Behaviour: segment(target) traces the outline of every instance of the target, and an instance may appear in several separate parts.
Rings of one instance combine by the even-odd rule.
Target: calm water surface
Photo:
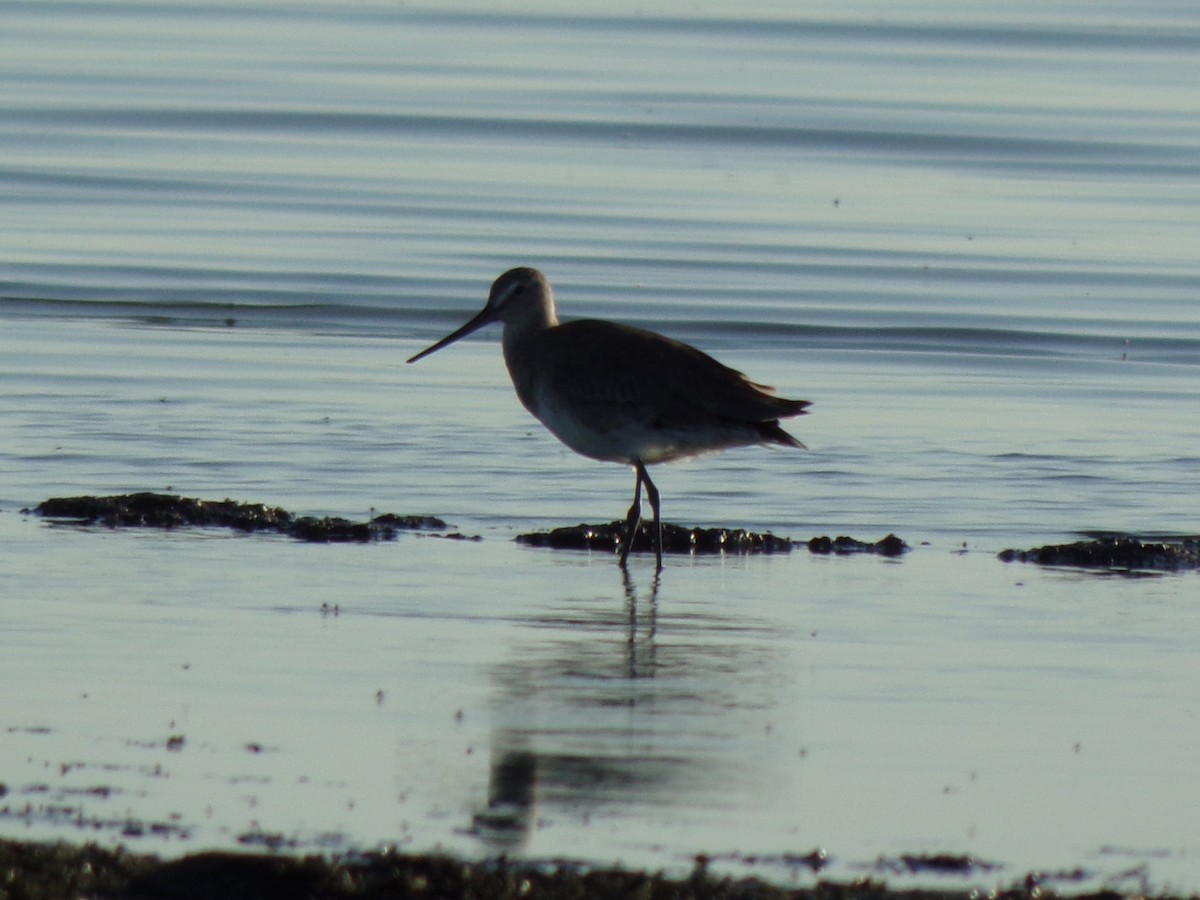
[[[989,865],[941,883],[1004,885],[1038,869],[1057,887],[1200,890],[1200,690],[1197,576],[1111,577],[1001,565],[998,549],[1074,539],[1084,529],[1194,535],[1198,490],[1200,106],[1195,89],[1200,20],[1191,4],[882,4],[641,5],[288,3],[0,2],[0,459],[0,676],[0,834],[108,842],[169,854],[244,844],[338,850],[381,846],[584,859],[686,871],[701,851],[724,870],[792,882],[815,877],[792,859],[823,848],[829,877],[937,881],[897,870],[902,854],[966,853]],[[525,550],[510,540],[519,530],[617,518],[628,504],[629,472],[574,457],[518,407],[491,332],[410,368],[403,360],[474,313],[496,274],[516,263],[541,266],[555,284],[564,317],[604,316],[667,331],[815,406],[795,427],[809,452],[742,450],[658,471],[666,518],[690,525],[739,525],[793,536],[901,534],[915,549],[902,562],[809,557],[672,559],[659,584],[641,559],[625,579],[607,556]],[[141,490],[265,502],[310,514],[434,513],[475,542],[409,534],[394,543],[345,548],[220,533],[123,533],[52,526],[19,512],[49,496]]]

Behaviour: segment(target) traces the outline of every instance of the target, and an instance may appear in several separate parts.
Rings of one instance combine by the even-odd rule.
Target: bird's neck
[[[505,322],[501,341],[505,362],[519,398],[525,407],[536,416],[540,413],[534,386],[539,357],[538,342],[549,331],[559,324],[552,305],[523,319]]]
[[[502,343],[506,357],[511,352],[520,353],[521,349],[540,335],[559,324],[553,303],[550,302],[522,309],[519,314],[505,319],[503,327]]]

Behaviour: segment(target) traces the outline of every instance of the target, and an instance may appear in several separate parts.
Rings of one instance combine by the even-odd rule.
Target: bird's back
[[[579,453],[602,459],[654,462],[747,444],[764,443],[804,446],[779,426],[778,419],[803,414],[809,402],[782,398],[694,347],[648,331],[599,320],[576,320],[537,332],[513,347],[506,346],[506,359],[521,401],[553,432]]]

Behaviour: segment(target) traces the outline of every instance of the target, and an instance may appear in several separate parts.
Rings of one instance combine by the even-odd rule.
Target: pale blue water
[[[1003,867],[971,876],[983,886],[1010,883],[1031,869],[1086,872],[1083,884],[1200,890],[1196,575],[1124,580],[1001,565],[996,550],[1073,539],[1079,530],[1198,532],[1200,120],[1200,18],[1190,4],[923,4],[559,5],[0,2],[0,601],[8,627],[1,633],[0,834],[94,840],[177,854],[268,832],[306,849],[379,846],[575,857],[686,870],[701,851],[735,872],[804,880],[781,857],[826,848],[833,878],[857,878],[900,853],[968,852]],[[815,406],[795,427],[808,453],[743,450],[657,471],[667,518],[686,524],[738,524],[789,535],[898,533],[917,549],[901,563],[811,558],[672,560],[655,595],[643,563],[626,586],[609,558],[520,549],[509,539],[521,529],[618,518],[628,504],[630,473],[570,455],[518,407],[490,332],[409,368],[402,361],[473,314],[496,274],[516,263],[543,267],[556,287],[563,317],[602,316],[664,330]],[[319,547],[223,534],[82,532],[48,526],[17,511],[53,495],[163,490],[360,518],[374,509],[440,515],[479,543],[415,537],[372,547]],[[517,846],[472,826],[488,798],[489,769],[515,754],[536,760],[535,810]],[[126,819],[174,824],[167,834],[124,835]]]

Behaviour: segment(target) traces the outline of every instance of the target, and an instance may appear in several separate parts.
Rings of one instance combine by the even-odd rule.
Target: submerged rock
[[[786,553],[793,549],[793,541],[767,533],[750,532],[742,529],[712,528],[690,528],[664,522],[662,526],[663,554],[774,553]],[[553,529],[547,532],[535,532],[518,535],[516,541],[527,545],[556,549],[617,551],[623,538],[626,525],[621,520],[604,524],[567,526]],[[653,552],[652,527],[643,521],[635,535],[631,551],[636,552]]]
[[[112,528],[125,527],[144,527],[168,529],[183,527],[225,527],[246,532],[263,531],[284,534],[309,542],[365,542],[373,540],[393,540],[399,530],[424,529],[444,529],[447,523],[432,516],[402,516],[383,514],[365,522],[355,522],[337,517],[298,516],[284,509],[263,504],[241,503],[229,499],[213,501],[149,492],[123,495],[53,498],[43,502],[31,511],[44,517],[84,525],[100,525]]]
[[[1143,542],[1131,536],[1119,535],[1059,545],[1049,545],[1028,550],[1006,549],[997,555],[1000,560],[1006,562],[1027,562],[1050,566],[1061,566],[1129,571],[1176,571],[1200,568],[1200,537],[1184,537],[1156,542]]]

